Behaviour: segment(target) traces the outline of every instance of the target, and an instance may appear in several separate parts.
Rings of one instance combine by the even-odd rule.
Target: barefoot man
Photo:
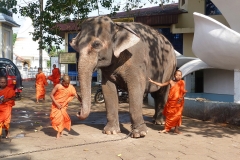
[[[166,103],[163,112],[163,116],[164,114],[166,118],[165,125],[165,129],[159,132],[162,133],[168,133],[171,129],[171,128],[175,127],[174,132],[178,134],[182,132],[179,131],[179,126],[181,125],[182,121],[182,114],[184,103],[184,97],[187,91],[185,89],[185,83],[183,79],[182,81],[182,73],[180,70],[176,70],[174,76],[174,80],[171,80],[167,82],[163,83],[156,82],[150,79],[148,80],[156,85],[161,86],[159,87],[165,86],[170,84],[170,89],[167,102]]]
[[[38,73],[36,75],[36,80],[35,84],[36,88],[36,103],[39,103],[40,98],[41,99],[45,100],[45,96],[46,92],[45,87],[46,86],[48,85],[47,80],[45,75],[42,71],[42,68],[38,68]]]
[[[53,129],[54,128],[57,132],[57,136],[55,137],[59,138],[62,134],[63,129],[65,128],[69,130],[70,132],[71,124],[71,120],[67,112],[68,104],[75,96],[81,103],[81,99],[80,97],[76,92],[75,88],[70,83],[70,78],[68,75],[64,75],[62,79],[62,83],[61,84],[57,84],[53,89],[50,96],[52,100],[51,112],[50,117]]]
[[[15,101],[15,92],[12,88],[8,87],[7,86],[7,78],[5,77],[0,77],[0,97],[1,95],[0,104],[0,138],[1,140],[2,130],[4,127],[5,129],[5,136],[7,139],[10,135],[9,134],[9,130],[10,126],[11,116],[12,106],[16,105],[15,104],[14,99]]]
[[[48,76],[48,79],[53,82],[54,87],[58,84],[60,83],[61,74],[59,68],[56,68],[56,64],[53,64],[53,66],[52,75]]]

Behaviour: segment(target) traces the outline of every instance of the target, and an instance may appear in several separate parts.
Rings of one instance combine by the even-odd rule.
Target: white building
[[[34,29],[32,25],[32,21],[30,18],[26,18],[25,22],[24,23],[20,28],[17,34],[17,38],[15,43],[13,47],[13,54],[14,60],[13,58],[14,63],[20,68],[21,71],[21,68],[26,67],[29,69],[32,68],[38,68],[39,66],[39,57],[38,42],[32,40],[32,35],[29,34],[34,31]],[[50,60],[50,59],[46,51],[44,50],[42,50],[42,68],[45,69],[47,68],[47,61]]]
[[[11,60],[13,60],[12,49],[13,51],[12,44],[13,43],[12,36],[13,34],[12,27],[19,27],[19,25],[14,21],[12,17],[12,13],[10,12],[8,12],[8,15],[3,13],[0,13],[0,58],[7,58]]]

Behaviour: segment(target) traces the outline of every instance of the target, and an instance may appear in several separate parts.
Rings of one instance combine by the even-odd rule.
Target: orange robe
[[[36,84],[35,82],[36,86],[36,99],[41,99],[45,98],[46,90],[45,91],[45,86],[48,84],[47,81],[45,74],[42,72],[40,74],[39,72],[36,76]]]
[[[47,78],[51,81],[52,81],[54,86],[55,86],[60,83],[61,74],[60,73],[59,68],[54,68],[52,71],[52,75]]]
[[[51,109],[50,119],[51,119],[52,126],[56,131],[61,132],[62,132],[64,128],[68,129],[70,132],[71,124],[71,120],[67,112],[68,104],[74,97],[76,93],[76,91],[74,87],[70,84],[68,88],[65,88],[65,87],[61,85],[55,93],[54,96],[55,99],[62,107],[60,110],[53,101]]]
[[[15,105],[15,101],[13,100],[11,100],[6,102],[0,103],[0,136],[2,133],[2,128],[6,128],[4,129],[9,130],[11,118],[12,105],[13,106]],[[15,92],[12,88],[8,87],[7,87],[2,90],[0,90],[0,96],[4,95],[4,99],[6,99],[11,98],[15,96]]]
[[[165,123],[165,130],[168,131],[173,127],[180,126],[182,121],[182,114],[184,103],[184,97],[183,97],[186,92],[185,87],[185,82],[182,80],[180,80],[172,87],[170,89],[167,102],[165,106],[163,112],[163,116],[164,114],[166,118]],[[181,102],[178,102],[179,98],[183,98]]]

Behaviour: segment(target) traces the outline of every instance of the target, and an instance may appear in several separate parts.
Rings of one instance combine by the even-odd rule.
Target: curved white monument
[[[187,63],[198,58],[193,57],[186,57],[181,54],[175,50],[176,57],[177,61],[177,66],[178,68],[185,64],[186,63]]]
[[[192,57],[178,56],[176,57],[177,61],[177,67],[181,67],[185,64],[197,59],[199,58]]]
[[[194,54],[203,61],[210,66],[217,68],[230,70],[239,69],[240,69],[240,34],[237,32],[227,27],[221,23],[209,17],[199,13],[194,13],[194,19],[195,25],[194,38],[192,48]]]
[[[223,15],[229,23],[232,29],[231,29],[219,22],[209,17],[199,13],[193,13],[194,17],[194,21],[195,27],[193,43],[192,48],[194,54],[206,64],[202,69],[206,68],[211,67],[222,69],[233,70],[234,72],[234,102],[240,103],[240,87],[239,83],[240,79],[240,35],[239,30],[240,32],[240,23],[238,18],[240,11],[239,9],[240,5],[240,1],[234,0],[226,4],[223,0],[213,0],[214,4],[219,8]],[[180,70],[183,70],[183,74],[185,75],[190,72],[188,72],[184,66]],[[198,64],[191,64],[195,67],[199,69]],[[186,64],[186,66],[190,66],[190,64]],[[189,63],[193,63],[192,61]]]
[[[222,14],[225,18],[229,24],[231,28],[239,33],[240,33],[240,22],[239,18],[240,12],[240,1],[238,0],[228,0],[230,1],[222,0],[211,0],[218,9],[220,10]]]
[[[182,76],[184,77],[189,74],[196,71],[204,69],[210,69],[215,68],[206,64],[206,63],[199,59],[194,59],[196,60],[193,60],[187,63],[182,66],[181,66],[179,70],[183,71],[182,72]]]

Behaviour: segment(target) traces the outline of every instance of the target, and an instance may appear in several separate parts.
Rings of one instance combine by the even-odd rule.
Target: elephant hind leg
[[[153,93],[151,93],[152,97],[154,98],[155,106],[155,113],[153,117],[154,119],[154,124],[161,125],[165,124],[164,117],[164,115],[162,113],[168,97],[168,92],[170,87],[168,86],[164,86],[166,87],[162,87],[157,91]]]

